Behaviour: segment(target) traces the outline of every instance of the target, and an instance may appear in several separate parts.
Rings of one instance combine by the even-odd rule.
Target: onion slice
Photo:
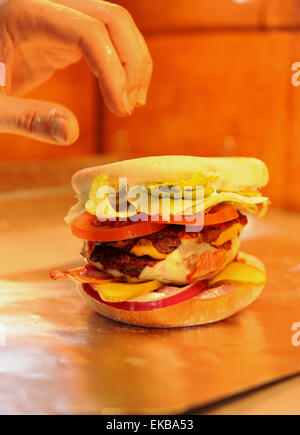
[[[82,285],[84,290],[89,296],[106,305],[119,309],[129,311],[150,311],[156,309],[164,308],[169,306],[183,302],[196,296],[207,289],[207,282],[203,281],[197,281],[184,287],[178,287],[166,286],[161,288],[157,291],[152,292],[144,296],[124,302],[119,302],[113,303],[104,301],[99,294],[93,289],[93,285],[85,284]]]

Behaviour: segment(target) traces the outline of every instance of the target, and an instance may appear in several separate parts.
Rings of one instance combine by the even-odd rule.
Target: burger
[[[135,159],[81,170],[73,176],[72,184],[78,198],[77,204],[72,207],[66,219],[74,236],[83,240],[82,255],[87,263],[79,268],[50,272],[53,279],[71,279],[76,282],[80,294],[93,309],[105,317],[132,325],[161,328],[200,325],[216,322],[227,318],[249,306],[261,293],[266,281],[265,266],[256,258],[240,251],[240,236],[247,223],[247,213],[263,216],[270,201],[259,192],[268,182],[268,171],[264,163],[258,159],[237,157],[227,158],[206,158],[187,156],[161,156]]]

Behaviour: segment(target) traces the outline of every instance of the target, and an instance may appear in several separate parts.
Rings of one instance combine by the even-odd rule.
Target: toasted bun
[[[217,176],[218,178],[214,185],[217,190],[230,191],[253,191],[265,186],[268,182],[269,177],[266,165],[260,160],[253,158],[234,157],[222,158],[206,158],[191,156],[154,156],[124,161],[81,170],[74,175],[72,182],[74,189],[77,194],[89,192],[92,181],[100,174],[104,173],[108,175],[111,183],[117,182],[119,177],[127,177],[129,182],[140,184],[150,182],[163,182],[180,180],[189,178],[195,173],[200,172],[205,176]]]
[[[127,324],[147,327],[160,328],[181,327],[201,325],[212,323],[225,319],[244,309],[248,306],[259,296],[263,289],[263,286],[245,285],[234,283],[220,287],[220,295],[216,296],[217,291],[214,288],[214,293],[209,292],[175,305],[150,311],[127,311],[115,308],[104,304],[98,301],[86,293],[81,284],[77,284],[79,292],[93,310],[108,318]],[[264,270],[263,264],[257,258],[240,252],[239,257],[251,265]]]

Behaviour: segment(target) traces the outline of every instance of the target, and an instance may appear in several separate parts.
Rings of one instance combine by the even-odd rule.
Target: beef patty
[[[124,249],[117,248],[113,248],[108,246],[101,246],[96,242],[94,248],[89,256],[88,260],[94,263],[100,263],[103,267],[104,270],[115,269],[131,277],[138,277],[144,268],[147,266],[151,267],[155,265],[159,260],[155,260],[148,256],[144,256],[138,257],[130,253]]]
[[[146,255],[138,257],[129,252],[139,239],[138,238],[122,242],[122,248],[119,242],[86,242],[82,251],[82,255],[93,264],[100,263],[104,270],[115,269],[131,277],[138,277],[146,266],[152,267],[161,260],[156,260]],[[150,240],[158,252],[168,255],[178,248],[181,243],[182,238],[188,239],[197,238],[202,238],[203,242],[207,243],[211,243],[218,239],[219,235],[224,231],[237,223],[241,223],[244,227],[247,223],[247,217],[239,213],[239,217],[233,221],[217,225],[205,227],[201,232],[185,232],[183,226],[177,225],[171,225],[160,231],[151,235],[142,237],[144,239]],[[227,250],[231,248],[231,242],[229,241],[222,246]]]

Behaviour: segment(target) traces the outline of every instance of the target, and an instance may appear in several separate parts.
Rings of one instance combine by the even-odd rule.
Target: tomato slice
[[[170,221],[165,221],[160,217],[153,222],[149,215],[149,221],[130,222],[132,221],[100,222],[95,215],[84,212],[75,218],[71,224],[71,232],[77,237],[84,240],[110,242],[130,239],[145,236],[160,231],[170,224],[196,226],[200,226],[198,222],[193,222],[183,216],[180,220],[176,220],[175,216],[171,216]],[[209,226],[231,221],[235,219],[239,216],[235,207],[229,205],[215,206],[210,212],[204,215],[204,226]]]
[[[109,221],[105,222],[100,222],[97,217],[86,212],[76,217],[71,224],[71,232],[77,237],[84,240],[92,241],[109,242],[125,240],[146,236],[159,231],[165,228],[167,224],[148,221],[144,222],[119,221],[113,222]]]
[[[212,209],[209,213],[204,215],[204,226],[208,226],[220,224],[225,222],[229,222],[238,218],[239,214],[235,207],[230,205],[220,205],[222,206],[217,206]]]
[[[239,215],[235,207],[230,205],[221,205],[215,207],[211,209],[209,213],[204,214],[204,226],[209,226],[231,221],[239,217]],[[192,217],[188,217],[183,216],[178,219],[175,215],[170,215],[170,221],[163,220],[161,216],[155,217],[157,223],[164,223],[182,225],[199,226],[199,223],[197,222],[196,215],[194,220],[191,220]]]

